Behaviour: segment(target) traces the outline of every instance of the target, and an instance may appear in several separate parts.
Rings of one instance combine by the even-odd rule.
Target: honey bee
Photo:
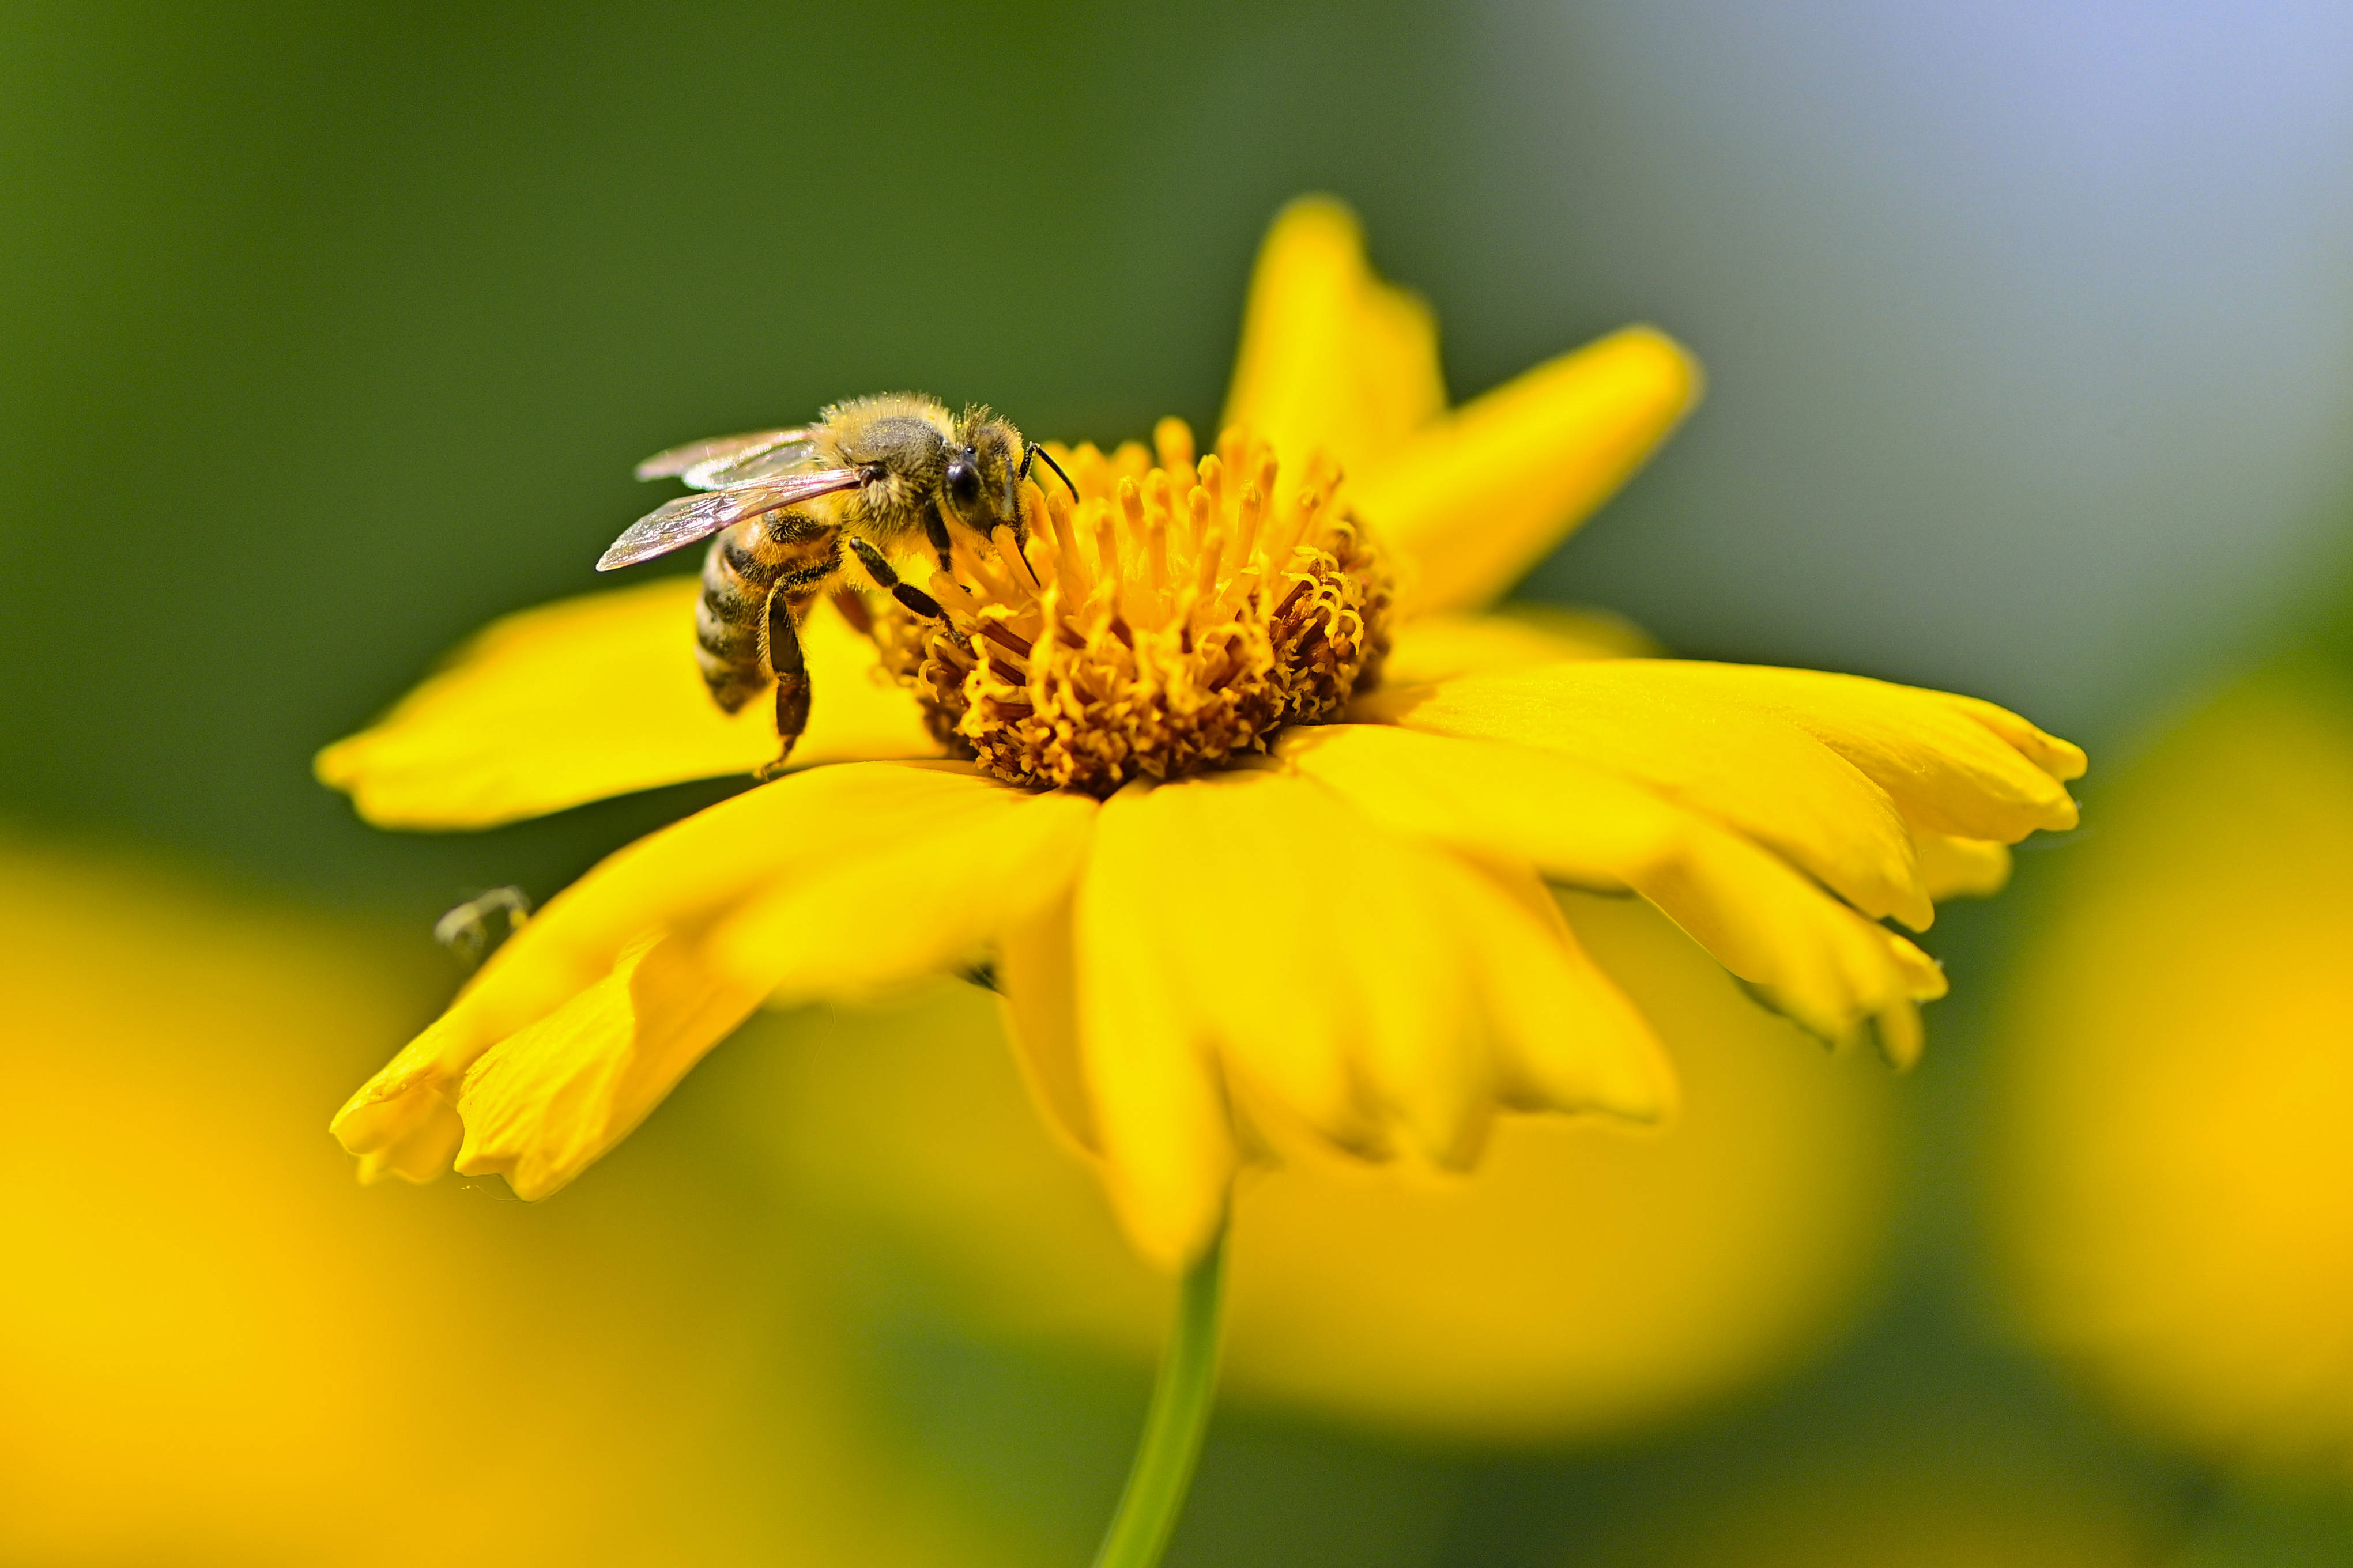
[[[1000,526],[1025,541],[1018,488],[1039,458],[1069,484],[1050,457],[1027,442],[1013,424],[977,405],[955,416],[936,400],[918,395],[878,395],[826,406],[814,425],[699,441],[657,454],[636,468],[638,479],[678,477],[699,493],[670,501],[632,524],[597,561],[597,571],[609,571],[655,558],[710,536],[696,616],[697,661],[713,700],[732,714],[773,684],[780,755],[760,772],[766,778],[783,767],[807,722],[811,690],[797,632],[812,603],[842,573],[845,544],[878,585],[919,616],[939,617],[936,600],[897,577],[887,552],[927,542],[943,571],[951,569],[951,524],[964,526],[986,540]]]

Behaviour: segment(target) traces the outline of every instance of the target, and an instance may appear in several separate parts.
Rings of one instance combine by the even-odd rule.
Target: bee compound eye
[[[968,507],[979,500],[980,478],[975,466],[963,458],[956,458],[948,463],[945,475],[946,486],[953,500],[960,507]]]

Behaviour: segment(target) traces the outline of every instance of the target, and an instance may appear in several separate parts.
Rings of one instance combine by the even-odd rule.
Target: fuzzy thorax
[[[1316,458],[1293,480],[1266,445],[1233,430],[1197,462],[1190,429],[1171,418],[1155,429],[1156,454],[1133,442],[1107,456],[1091,446],[1055,451],[1079,493],[1026,488],[1027,547],[1001,527],[985,552],[960,537],[953,574],[934,574],[927,584],[944,618],[928,620],[887,601],[871,626],[885,668],[914,690],[934,735],[1008,784],[1106,795],[1134,777],[1176,778],[1260,751],[1282,725],[1327,720],[1376,679],[1388,646],[1388,572],[1347,505],[1337,468]]]

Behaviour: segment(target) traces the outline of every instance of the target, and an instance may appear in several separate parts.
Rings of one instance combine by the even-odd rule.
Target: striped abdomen
[[[696,619],[698,665],[714,700],[727,712],[735,712],[772,683],[767,631],[770,595],[782,595],[796,624],[810,600],[840,568],[837,529],[800,512],[784,512],[740,522],[717,534],[706,553]]]

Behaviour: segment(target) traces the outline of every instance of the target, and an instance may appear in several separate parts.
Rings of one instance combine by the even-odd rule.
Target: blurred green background
[[[511,881],[543,898],[602,853],[723,788],[694,785],[480,836],[424,840],[373,833],[308,777],[311,752],[377,712],[451,643],[493,615],[595,586],[594,556],[648,502],[628,466],[675,440],[802,417],[832,397],[898,385],[993,403],[1041,436],[1116,439],[1167,412],[1214,421],[1253,247],[1282,200],[1324,188],[1363,213],[1377,265],[1434,302],[1458,398],[1629,320],[1658,322],[1710,367],[1710,400],[1649,471],[1530,580],[1530,595],[1617,608],[1683,653],[1853,669],[1989,696],[2092,748],[2087,796],[2189,700],[2328,622],[2343,574],[2353,412],[2353,14],[2332,3],[1940,6],[1915,0],[1546,5],[637,6],[12,5],[0,38],[0,819],[16,838],[137,865],[413,958],[387,1016],[426,1016],[452,979],[424,933],[457,899]],[[1984,1090],[1979,1036],[2063,846],[2029,851],[2011,896],[1950,913],[1928,943],[1956,976],[1926,1066],[1908,1082],[1894,1259],[1836,1353],[1700,1419],[1599,1447],[1495,1453],[1247,1409],[1220,1423],[1176,1554],[1185,1563],[1515,1563],[1727,1560],[1733,1533],[1757,1561],[2353,1561],[2338,1502],[2227,1481],[2121,1426],[2014,1344],[1988,1310],[1967,1189]],[[632,1146],[557,1206],[488,1213],[482,1194],[374,1192],[348,1205],[453,1204],[518,1247],[577,1247],[592,1273],[649,1185],[712,1234],[681,1240],[732,1290],[814,1300],[847,1408],[1007,1562],[1077,1560],[1116,1490],[1145,1372],[968,1331],[882,1242],[745,1180],[724,1052]],[[343,1081],[398,1044],[398,1026],[321,1046],[300,1181],[346,1179],[320,1130]],[[1978,1555],[1924,1553],[1945,1517],[2018,1529]],[[63,1534],[0,1539],[9,1562],[102,1562]],[[712,1444],[764,1418],[665,1407],[654,1372],[645,1398]],[[750,1526],[698,1539],[693,1561],[758,1560]],[[497,1432],[450,1430],[451,1452],[494,1471]],[[126,1561],[245,1560],[234,1544]]]

